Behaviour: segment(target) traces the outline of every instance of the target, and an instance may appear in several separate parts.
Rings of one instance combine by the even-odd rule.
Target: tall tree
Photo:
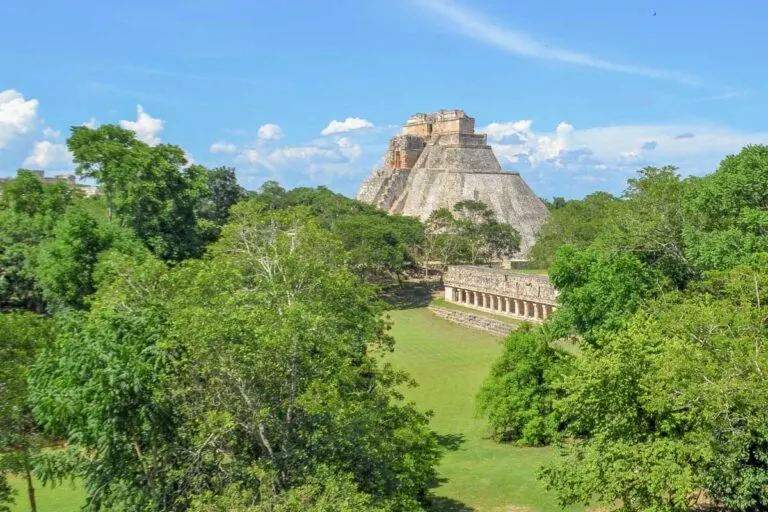
[[[676,292],[650,304],[618,331],[601,333],[597,348],[584,347],[577,358],[574,370],[564,381],[565,398],[557,405],[570,420],[571,434],[581,439],[563,446],[564,458],[544,469],[542,476],[564,503],[600,503],[622,511],[687,511],[706,502],[723,510],[756,511],[768,507],[768,450],[765,440],[768,435],[768,405],[765,394],[754,391],[764,387],[768,364],[764,348],[767,321],[765,304],[768,287],[768,254],[746,266],[710,276],[705,281],[693,284],[685,294]]]
[[[11,496],[2,497],[6,472],[21,474],[26,481],[29,507],[32,512],[37,511],[34,482],[32,476],[34,465],[34,457],[44,444],[44,440],[38,428],[28,401],[27,372],[38,351],[49,345],[55,336],[55,322],[32,313],[8,313],[0,313],[0,511],[4,500]]]
[[[104,237],[100,231],[97,220],[85,210],[75,206],[67,210],[54,229],[52,238],[40,245],[36,272],[44,298],[52,310],[69,307],[82,308],[87,297],[94,292],[93,272],[99,253],[106,248]]]
[[[52,349],[41,355],[30,378],[36,415],[48,430],[67,438],[74,454],[85,455],[75,467],[88,491],[87,510],[142,509],[184,510],[193,505],[214,509],[236,504],[275,505],[307,493],[315,499],[341,503],[345,498],[409,510],[425,499],[439,455],[438,444],[428,428],[427,417],[400,401],[397,389],[407,378],[380,363],[377,355],[392,348],[373,291],[348,270],[341,243],[327,230],[291,210],[263,214],[259,205],[249,201],[237,206],[219,241],[204,260],[190,260],[169,270],[155,258],[137,259],[114,253],[102,263],[104,275],[88,312],[71,313]],[[317,486],[318,478],[330,472],[340,477],[325,491]],[[230,492],[239,493],[227,505],[219,500]],[[341,498],[332,488],[344,485]]]
[[[726,269],[749,259],[752,253],[768,251],[768,145],[751,145],[744,148],[740,153],[726,157],[714,173],[700,178],[692,178],[685,200],[685,209],[690,219],[685,231],[686,254],[700,269]]]
[[[108,203],[110,222],[114,214],[122,225],[131,227],[148,247],[164,260],[180,260],[201,254],[204,240],[196,214],[199,205],[209,194],[207,183],[207,170],[202,166],[188,165],[183,148],[167,144],[150,146],[136,139],[134,132],[111,125],[103,125],[98,128],[74,127],[67,143],[77,165],[76,174],[93,178],[104,188]]]
[[[203,201],[200,207],[200,212],[201,216],[213,222],[217,225],[221,225],[225,224],[229,217],[230,208],[246,196],[245,190],[238,184],[234,168],[228,167],[219,167],[207,170],[207,182],[209,194],[207,198]]]
[[[518,232],[511,226],[497,222],[493,210],[480,200],[465,200],[454,204],[457,219],[455,231],[458,236],[464,255],[463,260],[472,264],[483,262],[491,265],[491,260],[510,256],[518,251],[520,247],[520,237]]]
[[[586,247],[594,241],[607,224],[613,222],[613,212],[620,202],[617,198],[605,192],[595,192],[580,200],[571,200],[559,207],[553,209],[550,217],[537,234],[536,241],[530,252],[530,258],[533,264],[539,268],[548,268],[554,260],[557,250],[564,245],[570,245],[580,248]]]

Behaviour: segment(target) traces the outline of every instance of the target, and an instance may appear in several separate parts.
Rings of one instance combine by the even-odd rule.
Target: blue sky
[[[762,64],[768,40],[763,21],[768,18],[768,2],[753,0],[725,3],[711,0],[664,2],[646,0],[528,1],[488,0],[317,0],[289,1],[179,0],[118,2],[0,1],[0,175],[11,175],[22,165],[54,173],[73,169],[64,142],[70,125],[121,123],[150,143],[167,142],[182,145],[197,164],[236,166],[241,182],[253,189],[266,179],[277,179],[287,187],[322,184],[351,196],[363,178],[380,162],[388,140],[411,113],[462,107],[488,135],[504,168],[518,170],[540,196],[580,197],[594,190],[621,191],[627,178],[644,165],[677,164],[685,175],[710,173],[724,156],[749,143],[768,143],[766,84],[768,71]]]

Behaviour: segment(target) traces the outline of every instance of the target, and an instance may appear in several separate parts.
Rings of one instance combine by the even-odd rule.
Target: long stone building
[[[463,200],[480,200],[493,209],[498,220],[514,227],[521,234],[521,249],[518,258],[525,258],[534,241],[537,232],[549,215],[547,208],[517,172],[503,171],[487,140],[487,134],[475,133],[475,120],[460,110],[442,110],[435,113],[413,115],[406,121],[402,133],[392,137],[382,166],[365,179],[358,192],[357,199],[376,206],[392,214],[397,213],[425,220],[433,211],[444,207],[452,209],[455,204]]]
[[[525,274],[506,269],[464,265],[449,266],[444,276],[445,290],[445,300],[475,309],[488,311],[498,314],[531,321],[543,321],[557,309],[557,291],[546,276]]]

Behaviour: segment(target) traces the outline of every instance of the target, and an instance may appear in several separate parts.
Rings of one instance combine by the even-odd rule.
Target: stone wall
[[[476,314],[431,305],[427,308],[439,317],[466,327],[482,330],[500,336],[506,336],[511,331],[515,329],[515,325],[492,319]]]
[[[484,292],[556,306],[557,302],[557,291],[550,282],[547,276],[533,275],[516,272],[512,270],[468,265],[450,265],[444,276],[446,286]]]

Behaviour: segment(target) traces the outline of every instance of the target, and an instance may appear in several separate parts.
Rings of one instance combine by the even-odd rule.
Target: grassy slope
[[[40,483],[36,481],[36,499],[38,512],[78,512],[84,501],[85,496],[82,488],[74,488],[68,482],[54,488],[48,487],[42,487]],[[18,491],[16,498],[16,504],[11,506],[11,512],[28,512],[30,509],[27,497],[26,481],[20,478],[12,477],[10,480],[12,487]]]
[[[393,311],[391,316],[395,323],[392,332],[397,341],[396,349],[391,359],[396,366],[408,370],[419,383],[419,387],[407,391],[407,395],[420,406],[434,411],[433,426],[438,433],[462,436],[463,442],[457,451],[448,452],[439,470],[445,481],[436,491],[436,495],[448,498],[442,505],[444,510],[463,510],[459,503],[482,510],[503,511],[548,511],[559,510],[552,495],[546,492],[534,476],[535,468],[555,455],[550,448],[519,448],[498,444],[487,438],[487,431],[483,420],[475,416],[475,394],[502,348],[500,339],[479,331],[467,329],[438,318],[424,308]]]

